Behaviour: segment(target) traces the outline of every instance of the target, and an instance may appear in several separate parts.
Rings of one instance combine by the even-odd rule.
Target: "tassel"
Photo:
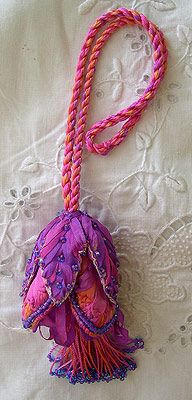
[[[62,172],[62,187],[64,202],[64,209],[47,226],[40,234],[35,245],[31,258],[27,262],[22,291],[23,300],[22,315],[23,327],[35,332],[43,326],[48,327],[50,334],[49,339],[54,340],[56,344],[47,357],[52,363],[50,374],[65,377],[73,384],[77,382],[93,382],[102,380],[107,382],[113,379],[124,379],[128,371],[136,369],[136,364],[131,355],[139,348],[143,348],[143,340],[139,338],[132,339],[124,325],[124,317],[117,304],[118,281],[118,268],[119,264],[110,233],[101,223],[84,212],[79,210],[80,186],[80,177],[83,146],[85,142],[87,150],[104,156],[122,142],[139,119],[147,105],[154,96],[165,73],[167,57],[167,51],[163,35],[159,29],[141,13],[124,8],[119,8],[108,12],[97,19],[90,29],[84,41],[78,61],[75,80],[71,102],[69,107],[67,127],[65,141],[65,151]],[[140,98],[130,106],[93,125],[89,130],[85,132],[88,108],[93,77],[98,57],[104,43],[117,28],[132,23],[144,28],[149,34],[154,52],[153,56],[154,66],[151,81]],[[113,138],[98,144],[93,143],[95,136],[106,128],[117,124],[123,122],[120,130]]]
[[[109,381],[115,378],[124,379],[127,371],[136,369],[136,364],[129,354],[144,346],[141,338],[131,339],[123,325],[123,316],[117,304],[118,276],[118,261],[111,237],[108,231],[100,222],[81,211],[71,212],[62,212],[40,233],[33,251],[31,259],[28,260],[22,293],[24,297],[22,315],[24,328],[31,328],[34,332],[43,326],[49,327],[50,333],[49,339],[55,339],[56,345],[48,356],[52,364],[50,374],[68,378],[70,383],[82,382],[92,382],[102,380]]]

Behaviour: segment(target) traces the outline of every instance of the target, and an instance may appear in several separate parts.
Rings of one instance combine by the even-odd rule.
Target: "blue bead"
[[[85,256],[86,254],[86,250],[83,250],[79,252],[81,256]]]
[[[67,241],[66,237],[62,236],[60,239],[61,242],[64,243]]]
[[[57,257],[58,261],[60,262],[64,262],[65,260],[65,258],[63,254],[61,254],[61,255]]]
[[[62,289],[63,288],[63,284],[59,282],[58,281],[56,285],[58,289]]]

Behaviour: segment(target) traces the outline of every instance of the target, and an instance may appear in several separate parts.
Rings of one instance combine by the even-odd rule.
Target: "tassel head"
[[[24,328],[30,328],[34,332],[42,326],[48,327],[50,332],[50,339],[54,339],[56,345],[49,354],[49,358],[52,362],[51,375],[66,376],[71,383],[81,382],[92,382],[96,380],[109,380],[115,378],[123,379],[129,369],[135,369],[136,364],[129,354],[144,345],[141,339],[131,339],[123,325],[123,316],[117,303],[118,281],[118,259],[113,245],[111,236],[106,228],[98,221],[80,210],[71,212],[62,211],[40,234],[35,245],[31,258],[27,262],[22,291],[23,298],[22,318]]]

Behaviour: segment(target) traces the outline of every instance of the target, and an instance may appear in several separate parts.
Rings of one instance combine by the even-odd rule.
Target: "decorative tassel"
[[[80,178],[83,144],[85,143],[88,150],[105,156],[109,151],[122,142],[141,116],[143,111],[154,96],[165,73],[167,57],[167,51],[162,33],[156,26],[143,15],[133,10],[121,8],[110,11],[98,18],[90,29],[82,47],[77,67],[76,75],[71,102],[69,107],[67,128],[65,142],[65,153],[62,172],[62,186],[64,202],[64,209],[39,235],[31,257],[27,263],[22,293],[23,299],[22,319],[24,328],[30,328],[34,332],[44,326],[49,328],[50,335],[48,339],[54,339],[56,344],[48,356],[52,364],[50,374],[68,378],[70,383],[82,382],[109,381],[115,378],[124,379],[128,371],[136,369],[136,364],[130,354],[139,348],[143,348],[143,340],[139,338],[134,339],[130,338],[127,329],[123,326],[124,318],[117,303],[118,281],[118,261],[111,237],[107,229],[98,221],[87,214],[79,210],[80,186]],[[85,132],[86,121],[92,82],[98,57],[104,43],[116,29],[127,24],[135,24],[144,28],[148,31],[154,51],[154,63],[153,74],[149,85],[138,100],[128,107],[92,126],[89,131]],[[120,130],[113,138],[105,142],[97,144],[93,143],[94,137],[106,128],[113,126],[125,120]],[[106,25],[100,36],[96,38],[100,29]]]

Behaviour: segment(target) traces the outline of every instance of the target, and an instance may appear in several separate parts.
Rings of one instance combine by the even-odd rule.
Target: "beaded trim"
[[[73,292],[70,296],[72,304],[76,312],[78,317],[83,324],[89,329],[91,333],[98,334],[100,335],[106,333],[112,326],[117,318],[118,314],[117,314],[119,307],[116,303],[115,312],[112,318],[105,324],[101,327],[100,328],[95,325],[88,319],[86,315],[80,308],[75,298],[75,294]]]
[[[36,311],[29,316],[26,320],[22,320],[23,326],[26,329],[31,327],[34,321],[40,318],[41,320],[42,318],[42,314],[44,315],[50,310],[50,306],[52,307],[54,305],[54,301],[50,298],[48,298],[48,300],[42,305],[38,307]]]

